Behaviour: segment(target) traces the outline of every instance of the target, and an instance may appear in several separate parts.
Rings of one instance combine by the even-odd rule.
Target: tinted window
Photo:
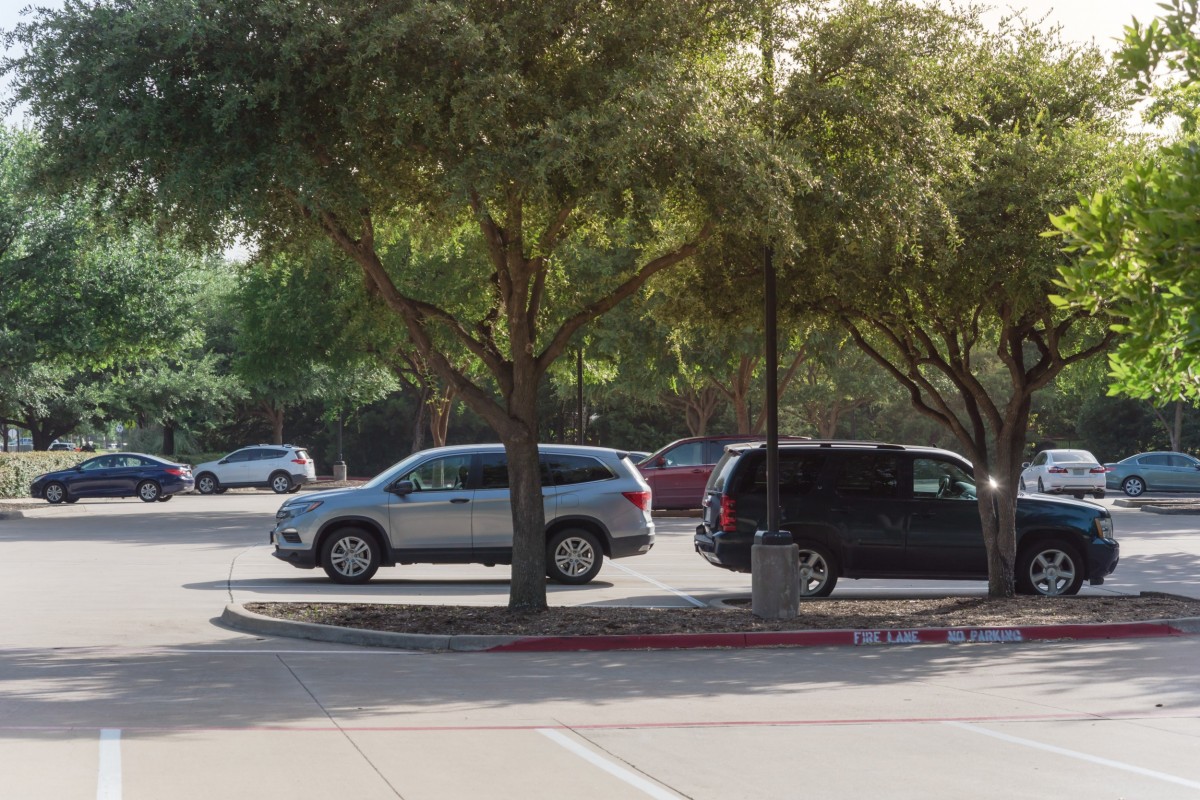
[[[484,489],[507,489],[509,485],[507,467],[507,455],[502,452],[499,453],[486,453],[481,456],[481,482],[479,488]]]
[[[257,451],[257,453],[254,457],[255,460],[267,460],[280,458],[287,455],[287,451],[279,449],[262,449]]]
[[[1181,455],[1172,455],[1170,458],[1170,465],[1174,467],[1194,468],[1197,462],[1189,457]]]
[[[664,454],[667,466],[691,466],[712,462],[704,462],[704,442],[689,442],[678,446]]]
[[[543,469],[548,469],[554,485],[570,485],[610,479],[614,477],[609,468],[595,458],[583,456],[561,455],[543,455]]]
[[[453,455],[433,459],[425,462],[409,473],[400,479],[413,481],[414,491],[424,491],[451,490],[464,488],[469,475],[470,455]]]
[[[899,464],[897,455],[880,453],[844,453],[840,459],[840,472],[835,487],[838,493],[845,496],[876,497],[896,497],[898,493],[898,480]]]
[[[1033,466],[1039,466],[1045,464],[1047,460],[1047,452],[1040,452],[1036,457],[1032,463]]]
[[[816,487],[816,482],[826,460],[826,454],[818,452],[798,452],[780,451],[779,486],[781,496],[797,496],[809,493]],[[754,459],[754,468],[744,470],[737,480],[737,491],[745,493],[765,493],[767,484],[765,453],[756,452],[753,456],[745,456]]]
[[[227,461],[231,463],[236,463],[248,461],[253,459],[253,453],[256,451],[248,450],[240,450],[228,456]]]
[[[705,491],[724,492],[730,475],[738,462],[738,457],[733,453],[726,451],[718,462],[709,477]]]
[[[1155,454],[1143,457],[1140,461],[1141,465],[1152,466],[1169,466],[1169,459],[1167,455],[1163,454]]]

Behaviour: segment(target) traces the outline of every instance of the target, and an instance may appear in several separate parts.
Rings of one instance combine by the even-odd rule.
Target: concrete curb
[[[965,627],[908,629],[783,631],[777,632],[538,637],[476,635],[472,636],[450,636],[381,632],[278,619],[250,612],[239,604],[228,604],[219,620],[228,627],[245,632],[354,645],[413,650],[470,652],[569,652],[627,650],[899,645],[912,644],[1018,643],[1022,642],[1146,638],[1200,634],[1200,618],[1121,623],[1002,627]]]

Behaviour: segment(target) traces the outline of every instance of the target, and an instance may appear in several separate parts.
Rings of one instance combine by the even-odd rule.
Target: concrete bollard
[[[798,553],[798,545],[756,544],[752,546],[752,614],[762,619],[793,619],[797,617],[800,595]]]
[[[347,466],[345,462],[339,461],[333,463],[333,480],[336,482],[342,482],[347,480]]]

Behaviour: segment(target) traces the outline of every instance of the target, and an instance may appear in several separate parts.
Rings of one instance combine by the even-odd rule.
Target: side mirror
[[[1022,465],[1022,469],[1025,469],[1030,467],[1031,466],[1030,462],[1024,462]]]
[[[667,463],[665,456],[660,456],[654,459],[653,466],[658,467],[666,467]]]
[[[393,484],[390,488],[391,492],[399,496],[404,496],[412,493],[415,489],[413,482],[409,480],[401,480]]]
[[[229,463],[228,459],[222,459],[217,463],[221,464],[225,464]]]

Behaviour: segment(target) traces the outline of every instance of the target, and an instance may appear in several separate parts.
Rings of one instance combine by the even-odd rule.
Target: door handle
[[[915,512],[910,516],[914,519],[928,519],[933,518],[936,516],[934,512]]]
[[[471,500],[468,498],[457,497],[459,498],[454,498],[450,499],[450,503],[460,504],[469,502]]]

